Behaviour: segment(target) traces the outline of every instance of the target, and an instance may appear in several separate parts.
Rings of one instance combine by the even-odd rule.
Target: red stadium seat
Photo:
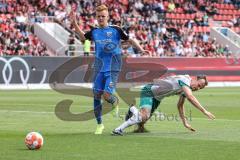
[[[173,15],[172,17],[172,13],[166,13],[166,18],[168,19],[172,19]]]
[[[240,15],[240,10],[238,10],[237,15]]]
[[[176,14],[174,13],[172,13],[172,19],[176,19]]]
[[[222,9],[227,9],[227,4],[221,4]]]
[[[232,10],[233,14],[233,15],[237,15],[238,14],[238,10]]]
[[[183,13],[183,9],[182,8],[178,8],[174,11],[177,13]]]
[[[222,21],[222,25],[220,26],[225,27],[229,26],[228,25],[228,22],[226,21]]]
[[[163,4],[166,9],[168,5],[168,1],[164,1]]]
[[[185,24],[186,22],[186,20],[182,19],[181,21],[180,19],[180,24]]]
[[[222,14],[227,15],[229,11],[230,10],[224,10],[226,9],[222,10]]]
[[[179,19],[186,19],[186,15],[185,17],[186,14],[180,14]]]
[[[229,9],[235,9],[234,5],[230,4],[229,5]]]
[[[193,20],[195,18],[195,14],[190,14],[190,18]]]
[[[233,15],[235,13],[233,11],[235,10],[228,10],[228,15]]]
[[[240,31],[240,27],[235,27],[235,32],[239,33]]]
[[[198,33],[201,32],[201,27],[197,26],[194,26],[193,29],[193,31]]]
[[[232,15],[228,15],[227,18],[227,20],[229,20],[233,19],[233,16]]]
[[[214,3],[214,7],[218,8],[219,10],[219,3]]]
[[[219,9],[224,9],[225,8],[224,4],[220,4],[219,7]]]
[[[220,14],[225,14],[223,12],[225,11],[221,9],[219,9],[218,12]]]
[[[191,19],[190,14],[185,14],[185,19],[191,20],[189,19]]]
[[[193,26],[193,32],[196,32],[197,28],[196,26]]]
[[[203,32],[210,32],[210,28],[206,26],[205,25],[202,29]]]
[[[220,14],[219,19],[220,21],[227,20],[227,16],[225,15],[221,16]]]
[[[178,23],[178,20],[174,19],[172,19],[172,21],[174,24]]]
[[[175,19],[180,19],[181,14],[180,16],[180,14],[175,14]]]
[[[219,21],[221,17],[219,16],[221,15],[214,15],[213,18],[215,21]]]

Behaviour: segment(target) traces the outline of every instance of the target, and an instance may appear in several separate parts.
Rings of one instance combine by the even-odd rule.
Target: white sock
[[[138,116],[139,111],[138,110],[135,106],[131,106],[133,107],[130,107],[130,111],[132,112],[134,116]]]
[[[114,130],[121,130],[122,131],[126,128],[132,125],[142,122],[142,118],[140,114],[137,113],[137,116],[133,115],[133,116],[123,123],[117,128]]]

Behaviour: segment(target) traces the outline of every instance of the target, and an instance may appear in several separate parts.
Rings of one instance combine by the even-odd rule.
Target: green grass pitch
[[[105,128],[103,135],[93,135],[96,125],[95,120],[80,122],[69,122],[63,121],[57,118],[54,113],[55,104],[64,99],[73,99],[74,101],[71,111],[77,113],[92,109],[92,99],[77,96],[65,95],[49,90],[19,91],[0,91],[0,160],[97,160],[135,160],[204,160],[208,159],[213,160],[240,160],[240,88],[207,88],[203,90],[195,93],[201,103],[210,111],[215,114],[216,120],[209,120],[187,102],[186,105],[186,115],[191,119],[190,123],[197,131],[193,133],[184,128],[181,122],[176,119],[171,118],[163,120],[156,119],[149,122],[145,127],[151,132],[147,133],[136,134],[132,133],[133,127],[126,130],[127,133],[121,137],[111,136],[110,132],[121,123],[124,121],[120,118],[116,118],[112,114],[108,114],[103,117]],[[44,136],[44,146],[39,150],[35,151],[31,151],[26,148],[24,142],[25,135],[31,131],[38,131]],[[178,96],[166,98],[160,106],[160,111],[165,113],[170,116],[178,114],[176,106]],[[120,114],[123,115],[127,110],[127,105],[120,101]]]

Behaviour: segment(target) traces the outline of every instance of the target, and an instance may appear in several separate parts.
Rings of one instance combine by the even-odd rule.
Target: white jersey
[[[183,86],[187,86],[190,87],[191,79],[189,75],[179,75],[175,76],[170,76],[163,79],[158,80],[152,85],[151,90],[153,94],[156,99],[161,101],[164,97],[173,96],[171,95],[181,94],[183,92],[182,89]]]

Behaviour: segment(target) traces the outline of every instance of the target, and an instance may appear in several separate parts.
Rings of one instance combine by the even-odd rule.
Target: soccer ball
[[[43,144],[43,138],[41,134],[37,132],[30,132],[30,134],[29,132],[25,138],[25,143],[28,149],[32,150],[36,150],[41,148]]]

